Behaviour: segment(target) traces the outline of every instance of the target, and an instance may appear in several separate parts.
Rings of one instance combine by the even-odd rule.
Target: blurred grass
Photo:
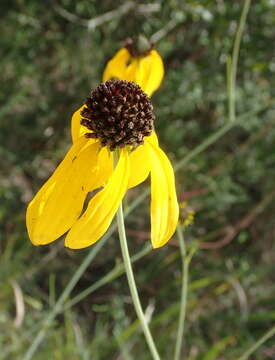
[[[84,258],[91,250],[73,252],[63,248],[62,240],[46,247],[33,248],[27,237],[24,220],[25,205],[62,158],[70,143],[69,120],[72,112],[81,105],[87,94],[100,80],[104,65],[126,37],[140,33],[160,39],[157,46],[166,64],[166,78],[153,100],[157,115],[156,125],[161,144],[175,164],[187,158],[197,146],[227,125],[228,104],[226,70],[226,62],[231,50],[243,3],[236,1],[186,1],[174,0],[137,3],[125,14],[125,1],[80,1],[38,2],[31,0],[18,0],[13,2],[1,1],[1,39],[0,140],[1,167],[0,172],[0,245],[1,249],[0,270],[0,359],[22,359],[39,328]],[[274,115],[274,68],[272,43],[274,38],[274,2],[265,0],[252,3],[245,29],[238,63],[236,100],[237,124],[198,155],[187,161],[177,174],[179,200],[187,199],[196,212],[195,224],[186,232],[187,248],[196,238],[201,245],[190,266],[190,281],[183,357],[189,360],[236,359],[274,324],[274,200],[274,148],[275,138]],[[98,288],[71,308],[67,307],[57,315],[34,359],[113,359],[150,358],[131,305],[127,284],[123,276]],[[144,307],[154,308],[152,330],[164,359],[171,357],[176,336],[180,294],[181,262],[176,237],[167,248],[151,252],[137,262],[134,267]],[[72,298],[99,281],[112,269],[120,269],[120,252],[116,232],[87,269],[70,296]],[[144,206],[136,208],[127,221],[131,253],[137,253],[149,236],[148,200]],[[17,295],[11,282],[17,284],[23,295],[25,310],[21,324],[14,326]],[[250,359],[274,359],[274,339],[269,339]],[[117,10],[107,21],[89,29],[83,19],[97,19],[110,10]],[[145,190],[142,186],[128,193],[129,203]],[[250,113],[241,121],[237,120],[246,113]]]

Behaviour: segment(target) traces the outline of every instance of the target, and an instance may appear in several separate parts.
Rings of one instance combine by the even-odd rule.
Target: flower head
[[[63,160],[53,174],[38,192],[29,205],[27,211],[27,227],[31,241],[36,245],[48,244],[68,232],[65,241],[65,245],[70,248],[77,249],[86,247],[96,242],[107,230],[127,190],[139,184],[151,174],[151,235],[152,245],[156,248],[164,245],[174,233],[178,220],[179,211],[175,188],[175,183],[173,169],[166,155],[159,147],[157,137],[153,129],[153,123],[154,117],[150,100],[137,84],[121,80],[110,80],[98,86],[87,99],[86,103],[78,113],[81,118],[81,132],[74,133],[74,143]],[[89,202],[87,208],[83,211],[84,202],[88,194],[96,189],[100,189]],[[118,155],[118,162],[114,168],[114,149]]]
[[[81,112],[82,119],[80,123],[91,131],[85,135],[91,138],[99,139],[102,146],[108,146],[111,151],[128,145],[136,147],[144,142],[144,136],[148,136],[152,133],[154,119],[153,108],[150,100],[140,87],[134,83],[121,80],[110,80],[105,83],[100,84],[91,94],[87,99],[84,109]]]
[[[154,46],[147,41],[144,37],[139,37],[135,42],[131,39],[127,39],[123,48],[118,51],[112,59],[108,62],[103,75],[103,82],[113,78],[132,81],[139,85],[148,96],[151,96],[159,87],[163,78],[164,70],[163,62],[157,51],[153,48]]]

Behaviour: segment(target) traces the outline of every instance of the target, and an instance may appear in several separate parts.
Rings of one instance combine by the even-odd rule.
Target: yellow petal
[[[153,247],[157,248],[165,245],[174,233],[178,222],[179,212],[179,208],[176,194],[174,174],[171,164],[165,153],[157,146],[153,145],[149,140],[146,143],[151,161],[151,238]]]
[[[150,136],[145,138],[145,141],[149,142],[156,146],[158,146],[159,142],[158,143],[158,138],[155,131],[154,130]]]
[[[142,82],[140,85],[145,93],[147,93],[148,96],[152,96],[153,92],[155,92],[159,87],[163,78],[164,74],[164,67],[163,62],[160,56],[156,50],[151,50],[150,54],[142,59],[141,60],[141,65],[139,66],[143,67],[143,73],[144,71]]]
[[[164,68],[162,60],[158,53],[154,50],[152,50],[149,55],[144,57],[131,59],[131,61],[126,70],[124,77],[124,79],[128,81],[132,81],[139,85],[146,94],[151,97],[154,91],[158,89],[160,85],[164,75]]]
[[[130,153],[130,165],[131,163],[130,170],[131,168],[129,179],[128,188],[131,188],[136,186],[145,181],[148,176],[150,172],[151,166],[151,160],[149,156],[148,157],[148,152],[146,148],[145,150],[145,145],[140,145],[140,146]],[[158,141],[157,136],[155,132],[154,132],[150,135],[151,136],[144,138],[148,140],[145,141],[151,141],[153,144],[158,145]]]
[[[93,143],[89,140],[83,137],[78,140],[71,148],[63,160],[49,179],[43,186],[28,206],[27,213],[27,225],[29,236],[34,245],[40,245],[47,244],[55,240],[65,233],[73,224],[79,216],[82,210],[83,204],[88,192],[102,185],[102,182],[107,180],[107,178],[110,174],[110,161],[105,155],[105,160],[104,167],[100,168],[98,161],[99,143]],[[100,157],[104,157],[103,153]]]
[[[127,49],[125,48],[121,48],[115,55],[107,64],[103,74],[103,80],[104,82],[110,79],[115,78],[124,80],[128,80],[124,77],[126,77],[126,71],[130,57],[130,55]]]
[[[137,81],[137,78],[142,76],[138,74],[141,70],[139,66],[139,60],[135,58],[131,58],[127,67],[126,66],[125,74],[123,80],[131,81],[136,83],[139,85]]]
[[[113,156],[112,154],[107,147],[103,147],[99,150],[98,157],[98,171],[96,175],[96,183],[92,190],[102,186],[105,186],[110,177],[113,172]],[[96,141],[93,139],[89,139],[93,141],[91,142]]]
[[[123,80],[132,81],[139,85],[146,94],[150,96],[158,89],[160,85],[164,75],[164,68],[162,60],[160,56],[156,50],[151,50],[149,54],[145,56],[135,58],[131,57],[127,49],[123,48],[117,52],[113,58],[108,62],[103,75],[103,81],[106,81],[112,78],[122,79]]]
[[[80,124],[81,118],[82,118],[80,114],[84,107],[84,105],[83,105],[76,111],[74,113],[72,117],[71,124],[71,134],[73,143],[80,137],[84,135],[84,134],[88,132],[87,128],[86,128]]]
[[[65,240],[65,245],[70,248],[75,249],[84,248],[93,244],[106,232],[122,200],[127,189],[130,167],[129,156],[127,150],[121,150],[119,160],[117,165],[105,188],[99,192],[93,197],[84,213],[80,218],[73,226],[69,232]]]

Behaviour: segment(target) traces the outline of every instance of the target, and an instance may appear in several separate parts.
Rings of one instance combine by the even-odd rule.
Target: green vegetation
[[[194,251],[189,267],[189,282],[182,358],[188,360],[234,360],[239,358],[271,328],[275,321],[274,294],[274,264],[275,158],[274,47],[274,0],[252,1],[244,29],[238,61],[236,87],[230,76],[234,70],[233,45],[244,2],[219,0],[166,0],[158,1],[64,0],[54,1],[16,0],[1,2],[0,44],[1,48],[0,129],[0,346],[0,360],[9,359],[61,360],[150,359],[150,355],[136,319],[123,269],[118,237],[115,227],[93,247],[79,251],[64,249],[62,239],[46,247],[34,247],[28,239],[25,227],[25,209],[27,203],[63,157],[70,144],[70,119],[72,112],[82,104],[90,90],[100,82],[104,66],[127,37],[142,34],[154,41],[165,62],[166,72],[164,82],[152,99],[157,117],[156,126],[161,144],[177,168],[177,188],[180,201],[188,200],[188,206],[196,211],[194,224],[185,231],[185,245],[188,253]],[[134,269],[143,307],[148,316],[152,315],[150,326],[162,359],[172,359],[176,340],[180,305],[182,266],[177,233],[166,247],[151,251],[149,246],[149,201],[144,195],[146,183],[128,192],[125,203],[126,223],[130,252],[135,257]],[[268,339],[248,357],[253,360],[273,359],[275,355],[274,337]],[[32,357],[33,341],[38,333],[42,342]],[[234,103],[236,107],[236,117],[234,121]],[[131,206],[138,200],[138,207]]]

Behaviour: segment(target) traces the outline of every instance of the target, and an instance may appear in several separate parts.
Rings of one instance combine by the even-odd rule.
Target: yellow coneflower
[[[87,99],[85,104],[78,113],[81,117],[81,134],[78,127],[72,129],[74,142],[64,159],[49,179],[42,187],[30,203],[27,210],[27,225],[29,236],[33,244],[42,245],[50,243],[69,231],[65,240],[65,246],[74,249],[84,248],[96,242],[107,230],[127,190],[139,184],[151,174],[151,237],[153,248],[162,247],[170,239],[174,232],[178,221],[179,211],[175,187],[174,173],[169,160],[158,144],[158,140],[153,127],[154,117],[152,104],[148,96],[135,83],[122,80],[109,80],[96,88]],[[99,189],[89,202],[86,210],[82,214],[84,202],[89,192]],[[118,160],[114,165],[114,153]]]

